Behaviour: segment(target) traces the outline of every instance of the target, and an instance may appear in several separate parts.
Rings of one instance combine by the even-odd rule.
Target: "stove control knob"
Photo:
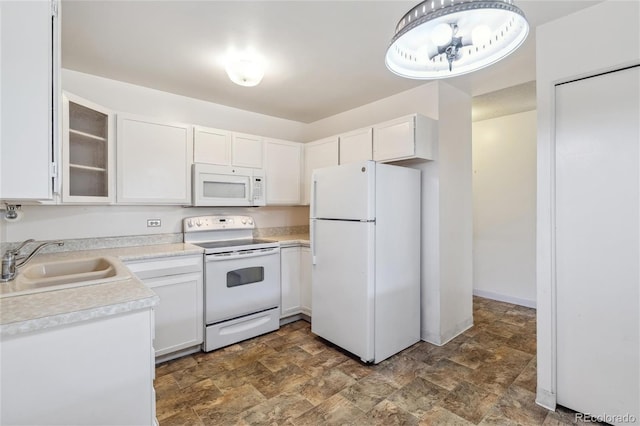
[[[245,218],[244,217],[241,221],[241,222],[244,226],[247,222],[247,219]]]
[[[196,219],[196,224],[199,228],[202,224],[202,223],[199,218],[197,221]]]
[[[251,219],[248,220],[249,225],[253,225],[253,220]]]

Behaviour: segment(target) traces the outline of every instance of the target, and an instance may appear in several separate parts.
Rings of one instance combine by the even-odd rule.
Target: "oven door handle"
[[[228,260],[237,259],[242,259],[265,256],[273,255],[279,253],[279,247],[272,248],[253,250],[227,253],[209,254],[205,255],[206,262],[224,261]]]

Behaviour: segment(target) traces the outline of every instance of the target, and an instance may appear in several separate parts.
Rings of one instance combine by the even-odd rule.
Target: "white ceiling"
[[[384,54],[398,19],[418,1],[113,1],[64,0],[62,4],[62,65],[66,68],[256,112],[303,122],[312,122],[426,83],[394,76],[384,65]],[[535,80],[535,26],[600,2],[576,0],[563,1],[517,0],[516,4],[523,10],[532,28],[528,39],[520,49],[501,62],[478,72],[448,80],[452,84],[473,95],[480,95]],[[220,61],[229,48],[257,50],[267,59],[267,69],[262,84],[252,88],[237,86],[228,79]]]

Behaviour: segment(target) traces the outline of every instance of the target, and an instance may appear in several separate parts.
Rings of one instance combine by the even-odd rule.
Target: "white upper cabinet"
[[[304,169],[303,194],[302,204],[307,205],[310,203],[311,176],[314,169],[338,165],[339,145],[337,137],[332,137],[304,144]]]
[[[229,131],[196,126],[194,128],[194,162],[199,163],[204,163],[222,165],[231,165],[232,137],[232,133]]]
[[[296,205],[300,204],[301,181],[301,166],[302,148],[300,143],[273,139],[265,139],[264,144],[265,153],[264,160],[266,184],[266,205]]]
[[[233,132],[232,135],[232,165],[238,167],[263,168],[263,137],[258,136]]]
[[[438,138],[438,126],[437,121],[418,114],[403,117],[375,125],[373,131],[373,157],[374,161],[386,162],[412,159],[429,160],[435,160],[433,147]]]
[[[372,148],[372,128],[368,127],[343,134],[339,136],[339,163],[344,164],[373,159]]]
[[[184,205],[191,204],[191,168],[193,156],[192,126],[165,122],[126,114],[118,114],[117,123],[117,203],[142,204],[175,204]]]
[[[113,201],[113,173],[115,169],[113,151],[113,116],[111,111],[66,92],[63,96],[62,131],[62,202],[67,203],[109,203]]]
[[[1,1],[0,6],[0,103],[0,199],[11,200],[49,200],[53,198],[53,187],[54,167],[53,163],[55,122],[51,116],[57,114],[58,88],[54,79],[58,74],[59,40],[58,20],[52,13],[52,3],[48,1]]]

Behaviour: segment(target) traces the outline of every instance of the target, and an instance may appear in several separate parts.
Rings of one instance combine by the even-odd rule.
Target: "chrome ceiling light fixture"
[[[511,0],[425,0],[406,13],[396,26],[395,34],[387,50],[385,62],[390,71],[400,76],[415,79],[435,79],[453,77],[472,72],[490,65],[505,57],[517,49],[527,37],[529,26],[522,10],[515,6]]]

